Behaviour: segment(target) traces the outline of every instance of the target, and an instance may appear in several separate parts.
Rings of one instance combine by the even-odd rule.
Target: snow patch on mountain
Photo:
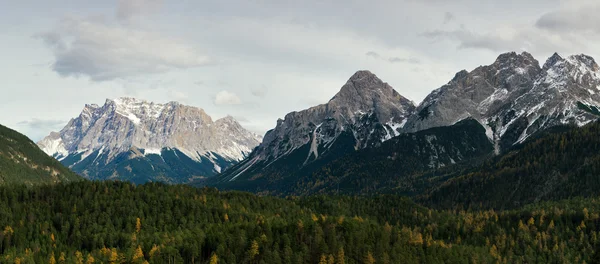
[[[184,158],[178,156],[178,151],[199,164],[206,158],[221,168],[225,166],[223,162],[236,162],[245,158],[260,142],[260,137],[246,130],[233,118],[229,116],[215,121],[200,108],[186,106],[176,102],[161,104],[133,98],[123,97],[112,100],[107,99],[103,106],[92,104],[86,105],[79,116],[73,119],[59,132],[55,132],[38,143],[43,150],[50,155],[59,156],[63,159],[68,156],[72,157],[70,166],[79,168],[78,164],[87,159],[94,158],[92,166],[99,168],[110,163],[122,153],[130,153],[129,158],[139,158],[152,154],[163,155],[163,150],[173,151],[177,158]],[[219,158],[215,157],[212,153],[217,154]]]

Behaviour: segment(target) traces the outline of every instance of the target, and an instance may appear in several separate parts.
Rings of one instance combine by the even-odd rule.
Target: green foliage
[[[217,173],[213,162],[222,168],[227,168],[235,162],[226,159],[212,152],[215,161],[212,161],[205,157],[201,157],[200,161],[193,160],[176,149],[163,148],[160,155],[155,154],[143,155],[143,149],[132,148],[131,150],[121,153],[109,161],[109,154],[97,151],[91,154],[81,161],[81,154],[74,154],[69,156],[62,161],[66,166],[72,166],[72,170],[85,176],[91,180],[115,180],[128,181],[139,184],[151,181],[156,182],[162,182],[174,184],[181,183],[188,183],[194,179],[213,176]]]
[[[0,185],[11,184],[25,184],[29,185],[40,184],[46,184],[81,180],[81,178],[63,166],[53,158],[48,156],[41,150],[37,146],[37,145],[25,136],[15,131],[0,125]]]
[[[155,183],[136,186],[130,183],[86,181],[52,186],[0,188],[0,263],[47,263],[52,259],[58,263],[79,263],[93,259],[97,263],[237,263],[385,263],[505,263],[573,263],[590,262],[596,251],[600,221],[600,201],[593,199],[582,199],[559,202],[549,202],[513,211],[437,211],[418,205],[406,198],[390,195],[367,197],[325,196],[277,198],[273,197],[262,197],[240,192],[220,192],[214,189],[199,189],[181,185],[173,186]]]
[[[600,151],[600,123],[593,123],[580,128],[572,128],[566,131],[547,134],[533,139],[505,154],[487,161],[479,168],[473,171],[452,179],[436,188],[428,194],[418,198],[422,202],[436,207],[453,208],[457,207],[470,208],[513,208],[540,201],[565,199],[578,196],[587,197],[594,197],[600,195]]]
[[[587,112],[594,115],[599,116],[600,116],[600,110],[595,106],[591,105],[587,105],[580,102],[577,102],[577,105],[579,109]]]

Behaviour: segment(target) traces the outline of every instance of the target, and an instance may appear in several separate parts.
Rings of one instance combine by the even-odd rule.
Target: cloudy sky
[[[103,104],[106,98],[130,96],[157,102],[178,101],[203,108],[214,118],[232,115],[250,130],[261,133],[275,126],[277,120],[289,112],[327,102],[356,70],[367,69],[372,71],[403,95],[418,103],[432,90],[448,82],[457,71],[492,63],[499,54],[508,51],[529,51],[542,63],[555,51],[563,55],[585,53],[596,57],[600,52],[600,3],[595,0],[379,0],[364,1],[344,0],[214,0],[163,0],[0,0],[0,123],[22,132],[37,141],[53,130],[60,130],[70,118],[78,116],[85,103]]]

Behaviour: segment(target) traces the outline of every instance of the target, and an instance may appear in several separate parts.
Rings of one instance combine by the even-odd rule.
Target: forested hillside
[[[50,157],[37,147],[37,145],[25,136],[9,128],[0,125],[0,185],[15,184],[26,184],[28,185],[75,181],[82,179],[62,165],[55,158]]]
[[[452,208],[457,206],[467,208],[513,208],[523,205],[541,201],[565,199],[576,196],[589,197],[597,197],[600,193],[600,136],[600,123],[595,122],[581,128],[562,128],[562,132],[549,133],[529,141],[506,154],[488,161],[475,171],[452,179],[435,189],[431,193],[419,199],[423,202],[441,207]]]
[[[320,196],[303,198],[289,198],[261,197],[246,193],[232,192],[220,192],[214,189],[199,189],[186,186],[171,186],[153,183],[139,186],[120,182],[92,182],[87,181],[53,186],[27,187],[0,187],[0,263],[281,263],[561,263],[591,263],[598,244],[600,201],[593,199],[547,203],[512,211],[438,211],[425,208],[399,196],[345,197]]]

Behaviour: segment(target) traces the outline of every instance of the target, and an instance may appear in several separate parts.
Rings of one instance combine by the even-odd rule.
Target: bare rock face
[[[597,93],[600,82],[598,66],[592,57],[584,55],[571,56],[565,59],[556,54],[549,58],[543,67],[527,52],[519,54],[513,52],[500,55],[494,63],[488,66],[481,66],[470,72],[460,71],[449,83],[434,91],[417,107],[416,114],[410,117],[402,132],[413,132],[435,127],[448,126],[469,117],[476,119],[487,129],[488,137],[496,142],[496,152],[500,151],[526,139],[536,133],[552,126],[569,124],[582,125],[598,118],[600,102],[600,97]]]
[[[279,120],[276,128],[266,133],[263,143],[259,147],[257,152],[262,159],[277,158],[312,141],[322,144],[332,143],[341,132],[347,130],[354,134],[356,141],[356,148],[363,148],[371,144],[378,144],[398,134],[398,130],[414,110],[414,104],[409,100],[401,96],[390,86],[382,81],[369,71],[360,71],[355,73],[334,97],[327,103],[298,112],[294,112],[287,114],[284,120]]]
[[[47,153],[55,157],[71,168],[89,178],[129,179],[130,174],[136,174],[135,165],[127,162],[136,159],[149,166],[147,174],[156,174],[156,180],[171,182],[184,182],[191,178],[211,176],[246,157],[260,142],[259,137],[245,130],[230,116],[215,121],[201,109],[172,102],[161,104],[130,98],[120,98],[113,100],[107,100],[103,106],[93,105],[86,105],[80,115],[72,120],[58,133],[54,132],[37,144]],[[181,162],[187,166],[177,165]],[[118,164],[127,165],[122,168]],[[141,172],[136,177],[142,177]],[[142,178],[135,180],[143,182]]]
[[[582,126],[600,117],[600,70],[593,58],[585,55],[576,55],[563,58],[555,53],[545,64],[542,71],[529,91],[525,94],[507,103],[500,113],[488,117],[487,121],[497,139],[503,140],[505,144],[512,142],[521,142],[537,132],[557,125],[573,125]]]
[[[434,127],[451,125],[468,117],[472,117],[477,120],[483,120],[496,113],[507,103],[517,98],[530,90],[541,70],[538,62],[528,53],[517,54],[513,52],[500,55],[492,65],[479,67],[471,72],[463,71],[459,72],[449,83],[434,91],[417,107],[417,114],[410,117],[402,132],[413,132]]]
[[[289,162],[291,166],[300,167],[318,159],[330,151],[335,144],[348,144],[348,141],[338,142],[340,135],[345,134],[351,136],[351,149],[355,150],[377,145],[399,134],[399,130],[414,111],[414,103],[399,94],[389,85],[369,71],[358,71],[351,77],[341,89],[328,103],[320,105],[298,112],[292,112],[286,115],[284,120],[278,120],[277,125],[274,129],[267,132],[262,142],[248,159],[228,172],[232,179],[245,172],[256,171],[260,167],[266,166],[282,158],[290,156],[302,156],[301,160]]]

